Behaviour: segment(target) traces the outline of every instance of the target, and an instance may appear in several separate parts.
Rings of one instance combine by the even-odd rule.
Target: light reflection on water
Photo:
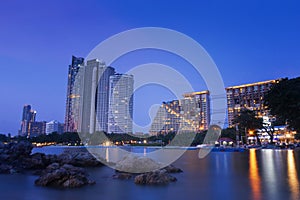
[[[288,191],[291,193],[289,195],[291,200],[300,200],[300,193],[299,180],[297,172],[297,168],[295,160],[295,154],[293,150],[260,150],[250,149],[249,152],[249,179],[252,191],[252,195],[254,200],[266,199],[265,196],[269,196],[278,199],[285,196],[283,191]],[[261,161],[259,161],[257,157],[258,152],[261,156]],[[289,186],[286,189],[285,186]],[[261,184],[264,183],[264,186]]]
[[[252,190],[253,194],[253,199],[258,200],[262,199],[261,198],[261,179],[259,174],[257,161],[256,154],[256,150],[254,149],[250,149],[249,152],[249,177]]]
[[[300,190],[299,185],[299,181],[297,173],[295,159],[294,155],[294,151],[292,150],[288,150],[287,153],[287,166],[288,180],[289,186],[291,193],[292,199],[300,199],[299,190]]]

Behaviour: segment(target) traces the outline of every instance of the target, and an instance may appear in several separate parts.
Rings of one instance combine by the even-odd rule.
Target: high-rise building
[[[65,124],[65,132],[75,132],[79,131],[80,123],[81,122],[80,115],[81,90],[82,86],[84,62],[84,58],[83,58],[72,56],[72,63],[69,67],[68,74],[67,97],[66,103]]]
[[[28,127],[28,133],[27,137],[29,138],[30,137],[35,137],[40,135],[45,134],[46,130],[46,122],[44,121],[37,122],[35,121],[33,122],[29,122]]]
[[[246,109],[253,110],[256,114],[256,115],[260,117],[267,116],[269,115],[269,110],[268,112],[267,108],[264,103],[264,97],[269,90],[270,90],[271,86],[279,82],[279,80],[271,80],[267,81],[253,83],[236,86],[228,87],[226,89],[227,97],[228,115],[228,119],[229,127],[233,127],[234,125],[234,121],[233,121],[235,116],[239,115],[240,111],[244,109]]]
[[[179,130],[180,126],[181,119],[180,114],[181,110],[180,101],[178,100],[172,100],[174,101],[163,102],[163,106],[167,112],[165,125],[164,130],[165,133],[173,132],[177,132]]]
[[[104,63],[101,63],[96,59],[92,60],[88,60],[84,70],[84,79],[82,87],[83,89],[81,107],[82,112],[81,113],[81,123],[80,132],[85,133],[94,133],[95,131],[96,109],[96,94],[97,88],[98,72],[99,64],[104,65]]]
[[[167,116],[167,111],[163,103],[158,109],[154,118],[151,124],[149,132],[152,135],[163,134],[165,133],[165,129]]]
[[[109,99],[109,77],[115,73],[114,68],[110,67],[106,67],[105,63],[96,59],[87,61],[84,71],[84,79],[82,87],[83,89],[82,95],[81,110],[81,127],[80,129],[82,133],[93,133],[96,131],[103,131],[107,132],[108,115]]]
[[[207,91],[203,91],[199,92],[196,92],[183,94],[184,98],[180,100],[181,112],[181,119],[180,130],[184,132],[198,132],[203,130],[207,130],[210,124],[210,101],[209,92]]]
[[[179,100],[172,100],[174,101],[163,102],[161,106],[160,106],[152,123],[149,132],[151,135],[155,135],[159,133],[164,134],[166,134],[170,132],[175,132],[175,133],[179,130],[180,126],[181,119],[180,115],[181,109]]]
[[[132,133],[132,129],[133,125],[132,126],[133,108],[133,86],[134,84],[133,75],[121,74],[116,74],[111,76],[110,77],[110,82],[109,87],[110,85],[109,108],[108,129],[108,133]]]
[[[63,124],[62,124],[56,120],[52,120],[52,121],[46,123],[46,134],[50,134],[54,132],[56,132],[60,134],[63,133],[63,129],[62,128]]]
[[[98,73],[98,84],[96,102],[96,131],[101,131],[108,132],[108,122],[109,102],[109,90],[110,76],[114,75],[115,73],[115,69],[111,67],[101,66],[99,66]]]
[[[29,128],[29,123],[31,122],[35,122],[36,116],[36,111],[31,109],[31,105],[24,105],[23,110],[22,116],[21,127],[19,134],[22,136],[28,136]]]

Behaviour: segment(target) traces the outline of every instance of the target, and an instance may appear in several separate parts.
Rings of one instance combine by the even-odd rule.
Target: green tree
[[[8,137],[4,134],[0,134],[0,141],[3,142],[8,142]]]
[[[272,86],[271,90],[267,94],[264,98],[265,104],[269,109],[271,114],[284,121],[286,121],[290,129],[295,131],[300,132],[300,77],[292,79],[283,79],[276,84]]]
[[[251,130],[252,130],[254,135],[256,136],[257,140],[258,143],[261,144],[257,134],[256,129],[259,129],[263,127],[262,118],[257,118],[255,112],[247,109],[243,109],[238,116],[235,116],[234,121],[234,123],[238,126],[239,134],[240,138],[242,135],[246,136],[247,132]],[[271,141],[273,141],[273,135],[269,137],[271,137]]]
[[[236,139],[236,130],[233,128],[226,128],[228,129],[223,129],[221,133],[221,138],[224,137],[229,138],[235,141]]]

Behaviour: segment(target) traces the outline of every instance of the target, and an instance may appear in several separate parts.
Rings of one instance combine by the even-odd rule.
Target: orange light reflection
[[[249,152],[249,177],[252,190],[253,194],[253,199],[258,200],[259,200],[262,198],[261,195],[261,182],[258,170],[258,167],[256,157],[256,150],[254,149],[250,149]]]

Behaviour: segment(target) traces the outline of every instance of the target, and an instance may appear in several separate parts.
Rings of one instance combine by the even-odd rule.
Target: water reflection
[[[105,148],[105,154],[106,154],[105,158],[106,162],[110,162],[109,155],[109,153],[108,148]]]
[[[294,152],[293,150],[288,150],[287,155],[287,162],[288,180],[289,186],[291,193],[292,200],[293,199],[300,199],[299,190],[300,190],[299,185],[298,177],[297,175],[297,171],[295,163]]]
[[[249,152],[249,177],[252,191],[253,195],[253,199],[260,200],[261,198],[261,179],[258,170],[258,166],[256,156],[256,150],[254,149],[250,149]]]

